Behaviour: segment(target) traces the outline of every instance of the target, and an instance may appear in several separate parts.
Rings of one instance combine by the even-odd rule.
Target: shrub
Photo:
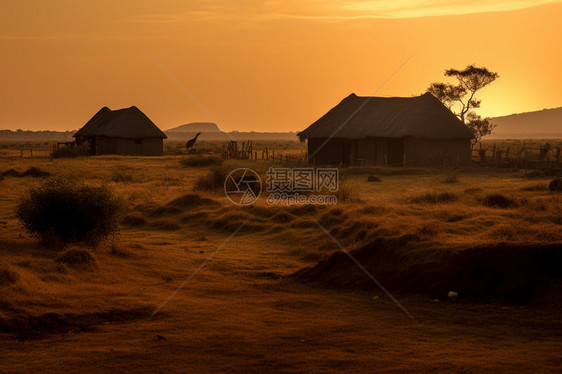
[[[9,269],[0,269],[0,286],[4,286],[11,285],[15,283],[16,283],[19,278],[18,274],[15,272]]]
[[[51,153],[51,158],[71,158],[90,155],[90,144],[86,142],[80,145],[72,146],[66,146],[59,148],[54,149]]]
[[[19,202],[17,206],[16,216],[22,223],[29,233],[43,240],[55,239],[63,243],[79,242],[91,245],[95,245],[117,230],[117,215],[120,204],[109,189],[102,186],[98,187],[72,183],[63,179],[55,179],[46,181],[41,187],[31,189]]]
[[[132,214],[124,217],[121,223],[124,225],[133,227],[137,227],[145,225],[148,221],[142,216],[134,214]]]
[[[210,169],[208,173],[200,177],[196,180],[195,187],[196,190],[206,191],[211,190],[223,189],[225,181],[227,177],[231,170],[229,168],[220,166],[215,166]]]
[[[512,199],[506,198],[504,195],[500,194],[490,194],[485,197],[483,201],[484,205],[489,207],[506,208],[516,207],[516,202]]]
[[[562,191],[562,179],[553,179],[549,184],[548,189],[553,192],[556,191]]]
[[[529,192],[536,191],[546,191],[548,190],[548,186],[545,184],[539,183],[541,184],[536,184],[524,186],[519,189],[522,191],[531,191]]]
[[[222,159],[216,157],[197,155],[193,155],[195,156],[186,157],[181,160],[180,163],[183,167],[204,167],[214,165],[221,165],[223,161]]]

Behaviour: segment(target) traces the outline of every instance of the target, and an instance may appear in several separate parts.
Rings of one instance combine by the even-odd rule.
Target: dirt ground
[[[562,362],[562,320],[558,303],[544,298],[528,303],[474,302],[410,293],[393,294],[415,319],[411,320],[374,284],[371,290],[345,290],[297,282],[288,276],[306,266],[311,266],[337,249],[306,215],[289,210],[267,215],[266,211],[234,209],[219,192],[193,192],[193,182],[207,171],[203,168],[180,168],[179,157],[149,158],[97,157],[87,160],[2,159],[2,169],[36,167],[56,175],[65,175],[92,183],[106,183],[128,204],[131,213],[148,219],[142,226],[123,226],[118,236],[92,250],[97,265],[88,269],[63,266],[53,261],[57,252],[40,248],[22,229],[14,215],[15,204],[28,187],[41,184],[41,178],[6,178],[0,182],[0,267],[18,275],[15,281],[0,285],[0,358],[0,372],[166,372],[470,372],[559,372]],[[350,248],[370,238],[350,229],[368,221],[373,225],[359,227],[379,236],[412,233],[440,240],[445,245],[498,241],[555,242],[560,240],[560,197],[549,195],[542,186],[549,178],[527,179],[514,172],[461,171],[456,182],[441,182],[450,176],[450,170],[418,172],[414,175],[380,171],[381,184],[362,183],[369,171],[356,170],[347,179],[359,190],[357,200],[311,212],[328,227],[329,215],[335,209],[343,209],[343,218],[332,223],[342,229],[333,234]],[[180,215],[154,216],[155,210],[188,193],[219,201],[217,206],[186,209]],[[521,206],[508,210],[475,206],[482,193],[496,189],[519,201]],[[414,201],[427,191],[447,191],[459,197],[454,201],[437,204]],[[248,227],[231,238],[232,226],[249,218]],[[357,213],[370,205],[382,214]],[[428,231],[427,222],[434,222],[437,232]]]

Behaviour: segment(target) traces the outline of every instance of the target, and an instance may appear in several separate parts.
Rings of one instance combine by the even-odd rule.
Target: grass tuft
[[[447,192],[439,193],[433,192],[431,193],[426,193],[412,197],[410,200],[411,203],[420,204],[426,203],[427,204],[436,204],[453,202],[458,200],[458,198],[455,194]]]
[[[210,168],[209,172],[202,176],[197,179],[195,183],[195,190],[204,191],[212,191],[222,189],[224,188],[225,181],[227,177],[230,172],[229,168],[222,166],[215,166]]]
[[[510,208],[516,207],[517,205],[516,201],[508,198],[501,194],[497,193],[495,194],[490,194],[484,197],[483,204],[488,207],[501,208],[505,209]]]
[[[199,155],[195,155],[183,158],[182,158],[180,162],[181,166],[186,167],[205,167],[215,165],[220,165],[224,162],[222,159],[215,157]]]
[[[97,262],[94,256],[88,251],[84,249],[69,249],[56,257],[56,262],[63,263],[71,267],[76,268],[84,268],[82,269],[91,268],[97,268]]]
[[[0,269],[0,286],[6,286],[14,284],[18,281],[19,277],[17,273],[9,269]]]

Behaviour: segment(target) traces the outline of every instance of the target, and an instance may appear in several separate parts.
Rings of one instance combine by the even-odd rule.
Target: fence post
[[[527,148],[525,144],[525,141],[523,141],[523,152],[525,152],[525,174],[529,168],[529,154],[527,152]]]
[[[403,166],[405,169],[407,161],[406,160],[406,154],[407,153],[403,152]]]
[[[485,165],[486,163],[486,150],[485,150],[481,148],[478,152],[480,160],[481,165]]]

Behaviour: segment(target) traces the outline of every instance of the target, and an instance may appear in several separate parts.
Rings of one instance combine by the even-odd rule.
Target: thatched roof
[[[352,93],[322,117],[297,135],[303,140],[309,138],[328,138],[361,139],[369,137],[382,137],[399,138],[407,136],[428,139],[469,139],[474,137],[473,132],[458,119],[455,115],[430,93],[415,97],[359,97]]]
[[[133,105],[133,107],[115,110],[110,110],[107,106],[101,109],[79,130],[73,136],[76,138],[82,136],[98,136],[119,138],[132,139],[155,138],[168,138],[143,112]]]

